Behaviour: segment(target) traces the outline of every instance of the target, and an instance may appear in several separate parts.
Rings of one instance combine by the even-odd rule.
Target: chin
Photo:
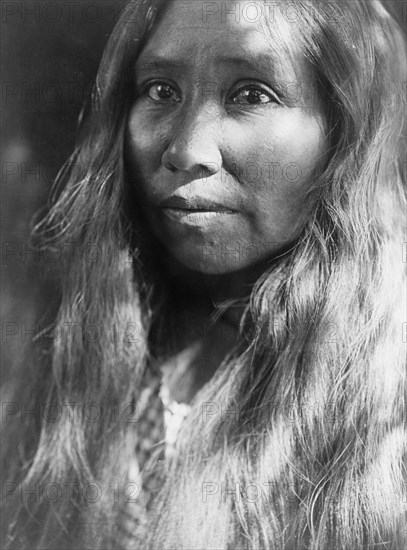
[[[171,255],[181,264],[188,269],[191,270],[210,275],[218,275],[230,273],[243,269],[251,264],[250,260],[245,262],[243,258],[229,257],[218,254],[208,252],[207,254],[198,253],[194,250],[192,251],[171,251]]]

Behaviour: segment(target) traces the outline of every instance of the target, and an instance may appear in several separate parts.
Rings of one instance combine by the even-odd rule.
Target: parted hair
[[[254,286],[239,328],[241,337],[206,385],[196,395],[172,457],[161,466],[164,481],[150,511],[148,537],[139,543],[139,548],[364,549],[399,549],[407,547],[406,408],[406,363],[403,327],[405,322],[406,286],[403,245],[407,240],[405,230],[406,196],[404,155],[406,59],[404,37],[392,15],[379,0],[330,1],[300,0],[290,4],[296,16],[290,26],[314,75],[328,123],[329,156],[312,188],[315,198],[312,213],[295,245],[273,261]],[[170,299],[169,283],[155,265],[159,247],[149,236],[132,192],[125,160],[126,125],[133,92],[134,62],[169,3],[156,0],[130,0],[109,40],[101,62],[90,105],[82,119],[76,149],[57,178],[48,213],[34,229],[43,247],[58,247],[61,258],[58,311],[49,331],[51,344],[46,347],[40,337],[31,342],[6,397],[31,407],[57,407],[61,412],[55,421],[21,422],[20,418],[3,424],[3,482],[12,487],[51,484],[72,488],[69,498],[23,499],[17,490],[3,500],[4,548],[113,548],[118,545],[114,529],[122,509],[112,496],[113,483],[125,484],[137,437],[133,423],[120,422],[111,414],[99,415],[96,421],[83,415],[78,404],[95,403],[104,411],[137,407],[143,374],[149,363],[151,341],[160,334]],[[239,414],[211,414],[202,422],[202,406],[211,402]],[[103,488],[99,499],[83,499],[83,489],[92,482]],[[97,326],[97,338],[87,338],[71,326]],[[120,326],[137,325],[137,338],[121,337]],[[284,0],[278,0],[275,25],[282,16]],[[97,254],[77,254],[77,249],[96,248]]]

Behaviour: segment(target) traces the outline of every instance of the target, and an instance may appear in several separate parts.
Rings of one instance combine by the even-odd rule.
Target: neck
[[[202,274],[203,282],[210,298],[224,320],[228,321],[233,324],[238,325],[244,310],[248,304],[254,286],[263,273],[269,270],[271,263],[268,259],[233,272],[217,275]]]
[[[255,284],[264,272],[269,270],[272,263],[270,259],[266,259],[239,270],[227,273],[217,274],[207,274],[187,269],[172,258],[166,257],[166,271],[172,279],[177,295],[184,297],[189,304],[192,298],[202,304],[206,304],[211,314],[237,327],[240,321],[243,312],[249,301],[251,293]]]

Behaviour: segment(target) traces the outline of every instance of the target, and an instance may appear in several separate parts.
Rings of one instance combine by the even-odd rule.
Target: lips
[[[185,198],[177,195],[174,195],[169,197],[160,203],[160,207],[163,208],[201,212],[235,212],[236,210],[220,202],[215,201],[208,198],[198,196]]]

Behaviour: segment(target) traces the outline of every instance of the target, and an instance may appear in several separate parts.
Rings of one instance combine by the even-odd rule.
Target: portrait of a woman
[[[3,549],[37,549],[401,550],[407,548],[406,395],[406,260],[402,258],[406,219],[405,108],[406,57],[404,35],[385,3],[378,0],[290,1],[129,0],[108,41],[89,103],[82,113],[76,147],[54,184],[48,211],[36,224],[34,236],[45,250],[59,247],[59,307],[46,334],[30,341],[12,389],[15,400],[40,409],[40,422],[5,422],[2,476],[9,489],[3,501]],[[22,500],[20,486],[35,492]]]

